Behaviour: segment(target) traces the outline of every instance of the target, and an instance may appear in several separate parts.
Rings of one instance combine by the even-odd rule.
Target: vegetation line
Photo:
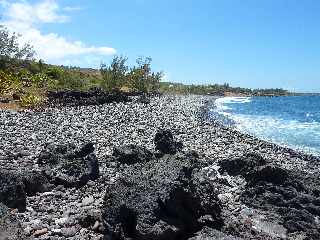
[[[115,90],[120,91],[145,93],[156,92],[180,94],[199,94],[222,95],[288,95],[288,91],[281,89],[263,89],[253,90],[246,88],[237,88],[231,87],[227,84],[201,85],[188,85],[166,82],[162,82],[163,72],[153,72],[151,66],[152,59],[150,57],[142,58],[137,58],[135,66],[131,67],[127,65],[127,58],[122,56],[115,56],[110,65],[101,64],[100,70],[50,65],[45,63],[41,60],[37,61],[34,59],[35,53],[31,45],[20,46],[18,43],[19,35],[10,33],[4,26],[0,26],[0,99],[4,99],[17,102],[21,107],[34,107],[40,105],[46,101],[48,92],[66,90],[87,91],[93,88],[100,88],[107,92],[111,92]]]

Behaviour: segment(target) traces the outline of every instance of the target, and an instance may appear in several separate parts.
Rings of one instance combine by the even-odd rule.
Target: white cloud
[[[21,44],[28,43],[33,45],[38,57],[50,63],[58,64],[73,63],[78,63],[78,65],[91,64],[87,61],[92,58],[96,64],[96,57],[116,54],[116,50],[112,48],[103,46],[101,47],[89,46],[80,41],[71,41],[55,33],[44,34],[36,27],[40,24],[53,23],[62,23],[69,20],[69,16],[61,15],[59,13],[59,5],[53,0],[41,0],[39,3],[32,5],[25,1],[10,3],[3,1],[0,2],[6,9],[5,20],[2,24],[6,26],[10,30],[21,34]],[[78,59],[85,59],[82,62]]]
[[[83,10],[83,7],[75,6],[67,6],[62,9],[65,11],[70,12]]]
[[[21,21],[31,24],[40,22],[44,23],[65,22],[69,19],[68,16],[58,14],[59,8],[58,4],[53,0],[44,0],[34,5],[32,5],[25,1],[17,2],[9,4],[8,10],[6,15],[12,20]]]

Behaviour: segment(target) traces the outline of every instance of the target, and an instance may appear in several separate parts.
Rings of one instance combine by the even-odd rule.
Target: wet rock
[[[138,146],[131,144],[132,145],[127,145],[119,147],[114,148],[113,157],[114,155],[115,160],[123,164],[131,164],[147,162],[153,159],[154,157],[153,153],[152,153],[144,147]]]
[[[105,224],[106,234],[117,239],[125,239],[126,237],[142,239],[184,239],[204,226],[208,226],[220,229],[223,223],[220,217],[221,208],[215,191],[211,185],[205,181],[201,182],[195,175],[201,165],[196,158],[188,157],[182,155],[165,155],[161,158],[151,162],[134,164],[127,167],[122,174],[122,176],[115,184],[106,190],[103,217]]]
[[[22,179],[19,174],[14,173],[13,171],[1,170],[0,171],[0,202],[1,202],[11,208],[16,208],[20,211],[25,211],[26,207],[26,197],[25,186]]]
[[[183,146],[181,142],[179,142],[175,141],[172,134],[170,130],[161,130],[156,133],[154,140],[156,148],[156,149],[165,154],[174,154],[181,150]]]
[[[42,170],[45,175],[50,181],[56,185],[62,185],[66,187],[79,187],[83,186],[90,180],[96,180],[99,176],[99,168],[98,161],[94,153],[93,154],[94,149],[93,144],[90,143],[85,145],[79,149],[73,144],[61,145],[50,145],[39,155],[38,162]]]
[[[22,229],[21,225],[17,219],[10,213],[8,208],[0,202],[0,239],[17,240],[23,240],[30,239],[25,236],[24,230]]]

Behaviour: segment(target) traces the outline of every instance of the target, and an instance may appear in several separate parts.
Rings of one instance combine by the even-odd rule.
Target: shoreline
[[[214,116],[218,116],[217,118],[213,118],[213,120],[211,121],[219,122],[222,127],[228,127],[245,135],[249,135],[249,136],[257,138],[257,140],[262,141],[264,141],[268,143],[277,145],[283,148],[288,150],[286,151],[293,151],[297,152],[302,155],[306,154],[319,159],[320,161],[320,154],[315,151],[310,150],[308,151],[298,146],[294,146],[287,143],[282,142],[282,143],[278,142],[275,140],[265,138],[256,136],[254,134],[243,131],[237,129],[236,123],[230,118],[223,115],[226,119],[230,121],[230,123],[224,123],[224,119],[220,120],[219,117],[220,114],[217,112],[215,112]],[[216,109],[217,109],[214,102],[219,99],[228,98],[236,98],[234,99],[242,98],[263,97],[267,97],[265,96],[244,96],[246,97],[238,96],[227,97],[223,96],[225,97],[215,97],[215,99],[205,111],[209,112],[213,105],[215,110]],[[207,118],[210,120],[210,117]],[[287,96],[282,96],[285,97]]]
[[[306,154],[268,142],[221,125],[204,118],[204,113],[207,101],[212,101],[214,97],[200,96],[163,96],[150,99],[150,103],[146,104],[136,101],[125,103],[114,103],[96,106],[67,107],[60,109],[49,108],[43,112],[25,112],[17,113],[9,111],[0,111],[1,123],[1,136],[3,143],[1,149],[0,168],[16,171],[26,169],[39,171],[37,160],[38,156],[48,143],[52,144],[72,142],[78,145],[83,144],[89,141],[94,143],[95,151],[100,167],[100,178],[81,188],[62,188],[57,186],[47,193],[38,193],[34,196],[27,198],[27,211],[16,214],[25,232],[33,236],[36,230],[48,229],[46,233],[35,238],[48,237],[63,237],[60,229],[75,230],[74,235],[69,239],[102,239],[104,234],[89,227],[79,226],[79,220],[83,214],[89,211],[101,211],[103,207],[103,199],[108,186],[114,184],[119,174],[119,169],[106,161],[116,147],[127,144],[133,144],[146,147],[149,151],[154,151],[153,139],[158,129],[170,129],[177,140],[183,143],[185,151],[196,151],[200,156],[201,160],[209,164],[206,176],[211,180],[217,191],[222,208],[221,213],[225,228],[218,230],[236,239],[286,239],[303,239],[303,234],[314,240],[320,235],[310,235],[312,229],[316,232],[320,227],[316,222],[312,222],[312,228],[306,226],[300,231],[288,231],[292,225],[287,226],[283,216],[264,205],[262,200],[254,206],[249,206],[247,194],[259,188],[260,181],[248,179],[248,173],[235,175],[228,174],[228,167],[219,172],[215,167],[227,166],[228,161],[240,161],[250,158],[246,154],[253,153],[266,160],[273,169],[281,169],[289,175],[287,181],[280,185],[270,182],[266,185],[276,186],[285,191],[284,183],[288,185],[295,175],[304,187],[313,189],[304,191],[310,195],[308,201],[314,198],[319,199],[317,183],[320,183],[320,161],[319,157]],[[93,201],[88,205],[83,203],[88,196],[93,196]],[[264,165],[255,167],[249,171],[261,171],[265,169]],[[258,186],[250,188],[246,182],[250,181]],[[66,219],[66,223],[56,224],[56,220]],[[308,178],[312,179],[313,183],[311,186]],[[316,209],[320,208],[317,204],[313,203]],[[257,216],[264,216],[263,220]],[[307,222],[303,218],[300,222]],[[298,204],[303,204],[296,200]]]

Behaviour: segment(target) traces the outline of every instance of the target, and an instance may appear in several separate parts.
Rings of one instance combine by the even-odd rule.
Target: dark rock
[[[266,165],[268,166],[263,166],[258,168],[258,169],[253,171],[246,174],[246,177],[247,181],[252,182],[254,184],[259,181],[263,181],[275,184],[283,184],[288,180],[289,176],[287,171],[279,167],[271,165]]]
[[[120,91],[105,92],[101,89],[97,88],[93,88],[88,91],[76,91],[78,90],[58,91],[54,92],[52,91],[48,92],[47,96],[48,98],[48,104],[51,105],[75,106],[79,106],[84,105],[84,106],[93,105],[99,105],[107,103],[118,102],[128,102],[129,100],[128,96],[124,93]]]
[[[0,103],[8,103],[11,101],[7,98],[0,98]]]
[[[11,171],[1,170],[0,171],[0,202],[1,202],[11,208],[16,208],[20,211],[25,211],[26,207],[26,197],[25,186],[21,177],[17,174]]]
[[[56,185],[62,185],[66,187],[79,187],[83,186],[90,180],[96,180],[99,176],[99,168],[98,161],[94,153],[93,154],[94,149],[93,145],[90,143],[85,145],[79,149],[73,144],[63,145],[50,145],[39,155],[38,162],[43,172],[50,182],[54,183]]]
[[[204,227],[201,231],[197,232],[194,237],[188,239],[191,240],[242,240],[239,238],[235,238],[231,236],[229,236],[217,230],[206,227]]]
[[[115,160],[123,164],[131,164],[147,162],[153,159],[154,159],[154,155],[150,151],[143,147],[134,145],[130,144],[132,145],[127,145],[119,147],[114,148],[113,157],[114,155]]]
[[[9,210],[6,206],[1,203],[0,204],[0,239],[3,240],[23,240],[30,239],[25,236],[25,235],[20,223],[19,222],[9,211]]]
[[[146,97],[148,96],[143,95],[138,98],[138,102],[144,104],[150,104],[150,98]]]
[[[306,239],[315,240],[320,238],[320,226],[316,222],[320,215],[320,197],[314,193],[319,191],[319,183],[320,181],[318,176],[314,177],[313,184],[309,184],[305,186],[306,182],[303,173],[295,172],[280,168],[276,166],[267,165],[247,175],[249,183],[246,190],[242,193],[241,200],[247,205],[262,209],[269,212],[275,212],[283,218],[280,221],[289,233],[303,232],[310,237]]]
[[[122,172],[122,176],[114,185],[109,187],[106,191],[103,215],[103,219],[105,224],[106,234],[114,239],[125,239],[129,238],[138,239],[186,239],[199,230],[204,226],[220,229],[223,223],[220,217],[221,210],[217,195],[211,184],[196,177],[198,170],[201,166],[197,159],[178,154],[176,155],[165,155],[161,158],[156,160],[127,166]]]
[[[25,172],[21,175],[23,176],[22,179],[25,186],[25,190],[28,196],[32,196],[39,192],[41,193],[44,192],[48,191],[51,189],[51,185],[48,180],[42,173],[34,171],[28,171],[30,172]]]
[[[102,221],[101,212],[99,211],[84,211],[86,212],[82,212],[78,218],[79,224],[84,228],[86,228],[93,227],[96,222],[98,221],[98,222]]]
[[[256,153],[250,153],[238,158],[224,160],[220,162],[221,169],[222,171],[226,171],[230,176],[242,175],[244,176],[248,174],[257,167],[265,165],[267,163],[265,159],[260,155]]]
[[[174,139],[172,134],[170,130],[161,130],[156,133],[154,141],[156,146],[156,149],[165,154],[174,154],[181,150],[183,146],[181,142],[176,142]]]

